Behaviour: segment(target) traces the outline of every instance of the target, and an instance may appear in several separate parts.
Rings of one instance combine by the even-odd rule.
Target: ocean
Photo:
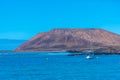
[[[19,53],[21,52],[17,53],[1,53],[0,56],[0,80],[120,80],[120,55],[96,55],[96,58],[88,60],[85,57],[85,55],[77,56],[67,56],[67,53],[59,53],[41,52],[42,53],[36,52],[32,53],[28,52]]]

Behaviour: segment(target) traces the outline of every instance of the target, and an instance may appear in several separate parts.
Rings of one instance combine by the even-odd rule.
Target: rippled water
[[[86,60],[84,55],[80,56],[69,56],[63,55],[64,53],[59,54],[61,55],[55,55],[59,53],[9,53],[1,54],[0,55],[0,80],[120,80],[120,55],[97,55],[96,59]]]

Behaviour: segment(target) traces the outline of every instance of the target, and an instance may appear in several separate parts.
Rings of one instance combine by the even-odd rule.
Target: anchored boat
[[[90,49],[86,54],[86,59],[93,59],[94,57],[94,53],[93,44],[93,40],[91,31],[89,31],[90,41],[89,40]]]

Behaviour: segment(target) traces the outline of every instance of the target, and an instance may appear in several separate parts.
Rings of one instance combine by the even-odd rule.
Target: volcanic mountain
[[[40,33],[38,34],[30,40],[19,47],[14,51],[66,51],[73,50],[80,51],[92,48],[97,49],[112,47],[120,47],[120,35],[104,30],[102,29],[91,28],[87,29],[54,29],[48,32]],[[90,46],[90,44],[91,43],[94,45]]]

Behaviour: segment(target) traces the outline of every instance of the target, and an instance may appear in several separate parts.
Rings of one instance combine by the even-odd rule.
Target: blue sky
[[[5,39],[29,39],[35,35],[40,32],[48,31],[54,28],[101,28],[120,34],[120,1],[118,0],[0,0],[0,39],[4,38]]]

